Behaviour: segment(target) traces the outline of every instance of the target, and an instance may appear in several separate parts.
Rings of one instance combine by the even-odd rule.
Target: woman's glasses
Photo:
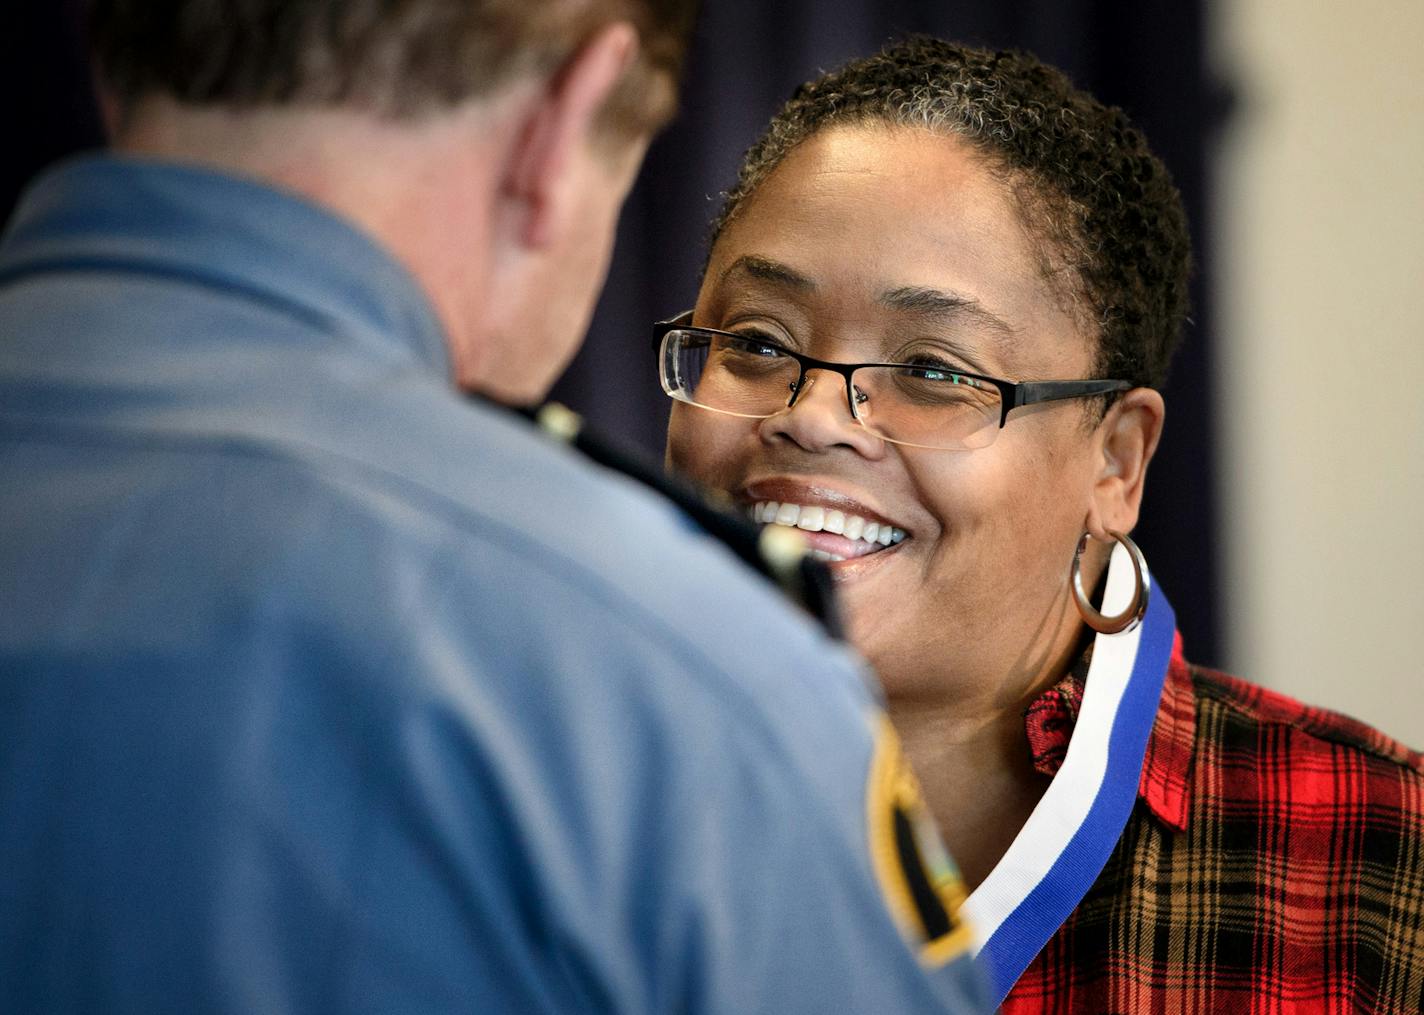
[[[800,354],[760,336],[686,326],[692,312],[654,326],[661,382],[666,393],[677,400],[717,412],[754,419],[766,418],[791,408],[812,383],[808,372],[818,369],[842,375],[851,416],[877,436],[899,445],[946,450],[977,449],[991,444],[1013,409],[1045,401],[1104,395],[1130,389],[1132,384],[1118,380],[1072,380],[1015,382],[962,371],[936,362],[838,364]]]

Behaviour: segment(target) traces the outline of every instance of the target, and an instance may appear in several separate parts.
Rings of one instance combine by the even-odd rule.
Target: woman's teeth
[[[748,509],[750,517],[756,522],[794,527],[811,532],[827,532],[864,544],[854,556],[859,556],[903,541],[908,535],[903,529],[817,505],[800,505],[793,503],[757,502]],[[848,559],[844,556],[813,548],[809,553],[816,559],[833,561]]]

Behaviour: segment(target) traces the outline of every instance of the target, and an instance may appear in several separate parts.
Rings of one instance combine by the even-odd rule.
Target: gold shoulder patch
[[[924,803],[919,784],[904,755],[899,738],[888,717],[882,713],[875,716],[875,747],[867,789],[867,809],[870,855],[876,877],[896,922],[927,965],[939,966],[965,952],[972,940],[969,926],[959,913],[967,894],[962,879],[944,847],[937,828]]]

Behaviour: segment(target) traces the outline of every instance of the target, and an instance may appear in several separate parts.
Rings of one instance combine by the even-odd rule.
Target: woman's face
[[[812,546],[846,559],[831,564],[853,641],[876,667],[893,698],[978,696],[988,708],[1022,701],[1065,665],[1081,627],[1067,591],[1070,566],[1103,465],[1103,446],[1080,400],[1059,401],[1017,410],[989,447],[966,451],[925,450],[886,443],[853,420],[840,376],[816,372],[793,408],[763,420],[748,420],[674,402],[669,433],[669,463],[698,481],[727,491],[748,509],[770,502],[812,509],[808,518],[844,531],[807,531]],[[794,150],[747,201],[714,248],[695,311],[695,325],[733,331],[753,330],[813,357],[842,362],[903,361],[926,349],[965,370],[1013,380],[1091,377],[1091,345],[1045,283],[1036,249],[1006,188],[963,141],[916,129],[859,127],[824,130]],[[852,540],[856,518],[905,533],[900,542]]]

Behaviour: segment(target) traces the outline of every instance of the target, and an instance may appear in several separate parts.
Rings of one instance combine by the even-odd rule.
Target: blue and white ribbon
[[[1096,636],[1079,715],[1061,768],[1003,858],[964,903],[963,910],[974,927],[977,961],[989,980],[995,1005],[1001,1004],[1021,974],[1083,898],[1104,867],[1125,826],[1136,799],[1146,747],[1156,714],[1175,638],[1175,614],[1160,590],[1153,588],[1143,622],[1131,632]],[[1109,616],[1128,606],[1134,589],[1133,565],[1125,549],[1118,545],[1111,556],[1103,609]]]

